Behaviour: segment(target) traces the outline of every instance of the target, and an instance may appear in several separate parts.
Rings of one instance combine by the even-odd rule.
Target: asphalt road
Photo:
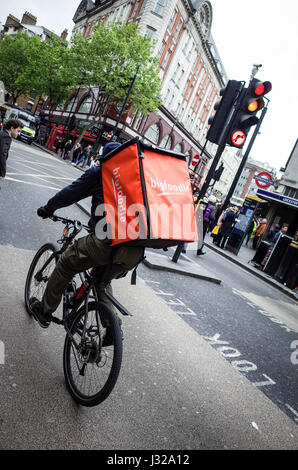
[[[8,162],[7,180],[1,183],[0,200],[0,271],[1,281],[0,328],[0,449],[274,449],[298,449],[297,397],[293,383],[297,385],[297,366],[291,362],[295,350],[290,347],[298,338],[296,305],[281,294],[208,251],[203,263],[211,264],[223,281],[221,286],[167,273],[156,273],[141,265],[137,287],[130,286],[128,277],[113,284],[116,297],[134,314],[132,318],[124,320],[124,358],[120,376],[114,391],[102,405],[93,409],[85,409],[74,404],[65,387],[62,364],[64,333],[56,324],[44,331],[24,312],[23,295],[26,273],[36,250],[45,242],[57,240],[61,234],[61,225],[39,219],[35,211],[59,189],[80,175],[79,170],[34,148],[18,142],[13,145]],[[58,212],[86,223],[87,216],[75,206]]]
[[[287,296],[206,247],[206,255],[198,259],[193,251],[186,255],[222,280],[221,286],[192,278],[180,277],[167,272],[153,271],[143,265],[138,273],[154,291],[168,305],[210,344],[222,356],[286,413],[298,425],[298,303]]]

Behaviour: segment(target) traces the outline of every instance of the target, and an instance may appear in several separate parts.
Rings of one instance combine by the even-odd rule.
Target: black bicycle
[[[109,263],[106,267],[95,268],[81,273],[69,283],[63,295],[63,319],[53,317],[53,322],[64,327],[66,332],[63,356],[63,366],[66,384],[71,395],[77,403],[87,407],[96,406],[107,398],[115,386],[120,370],[122,359],[122,333],[117,316],[107,304],[101,300],[105,296],[125,316],[131,315],[111,294],[107,288],[109,275],[113,260],[113,253]],[[75,220],[71,220],[53,215],[51,219],[56,222],[60,221],[65,225],[62,236],[58,243],[62,245],[60,251],[51,243],[44,244],[36,254],[29,269],[25,286],[25,304],[27,312],[32,315],[29,303],[31,296],[41,300],[49,279],[61,254],[73,243],[75,238],[83,228],[89,231],[88,227]],[[76,286],[79,279],[80,286]]]

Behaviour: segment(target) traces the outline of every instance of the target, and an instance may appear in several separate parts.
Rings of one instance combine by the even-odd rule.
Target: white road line
[[[61,189],[62,188],[56,187],[55,187],[44,185],[39,184],[31,182],[28,182],[20,180],[14,178],[6,177],[6,180],[11,181],[17,182],[20,183],[32,185],[44,188],[52,189],[56,191]]]
[[[297,422],[298,422],[298,412],[294,409],[288,404],[285,404],[285,405],[295,416],[294,420]]]

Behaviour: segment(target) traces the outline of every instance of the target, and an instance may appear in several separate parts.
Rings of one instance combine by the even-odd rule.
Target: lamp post
[[[115,126],[113,130],[113,133],[111,139],[112,141],[115,134],[118,127],[123,114],[127,104],[129,98],[133,88],[135,81],[137,77],[138,72],[140,68],[140,63],[137,67],[137,69],[133,78],[129,89],[124,102],[121,110],[119,115]]]

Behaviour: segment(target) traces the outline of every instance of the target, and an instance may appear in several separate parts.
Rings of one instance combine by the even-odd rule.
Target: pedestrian
[[[64,152],[63,160],[67,160],[69,152],[71,151],[73,144],[72,140],[68,140],[65,145]]]
[[[62,142],[62,138],[61,136],[57,138],[55,142],[55,151],[57,154],[60,148],[61,148]]]
[[[20,120],[11,119],[6,122],[3,127],[3,130],[0,131],[0,180],[4,180],[6,173],[6,165],[12,140],[12,137],[16,139],[19,135],[21,131],[24,126]]]
[[[95,166],[100,165],[99,159],[98,161],[95,156],[91,156],[90,164],[90,168],[91,168]]]
[[[80,158],[82,154],[82,148],[80,143],[76,143],[74,147],[72,159],[72,164],[75,165]]]
[[[226,242],[228,238],[231,234],[233,229],[236,217],[236,215],[235,210],[231,207],[229,207],[224,214],[221,225],[219,231],[218,237],[216,241],[216,245],[220,248],[224,249],[225,247]]]
[[[246,241],[245,245],[247,246],[249,241],[253,238],[255,231],[257,227],[257,222],[255,217],[253,216],[248,226],[246,234]]]
[[[208,200],[207,206],[204,211],[203,214],[203,243],[200,249],[197,250],[197,256],[202,255],[204,255],[206,252],[203,251],[204,241],[208,228],[209,224],[213,222],[215,218],[216,206],[215,207],[216,201],[216,197],[213,195],[211,195]]]
[[[270,247],[268,249],[264,258],[261,263],[261,267],[262,265],[264,267],[268,260],[270,255],[273,250],[279,239],[280,235],[284,235],[287,233],[289,224],[284,223],[286,224],[283,224],[281,229],[276,232],[273,238],[270,243]]]
[[[79,164],[83,161],[81,168],[84,168],[88,161],[91,155],[92,151],[92,145],[88,145],[88,146],[84,148],[82,154],[81,158],[77,163],[76,165],[79,166]]]
[[[275,224],[275,226],[271,228],[270,229],[267,236],[267,240],[268,242],[272,242],[274,238],[278,231],[279,232],[281,228],[282,227],[278,224]]]
[[[216,225],[218,226],[218,230],[216,235],[215,233],[213,236],[213,244],[217,244],[219,237],[219,233],[223,220],[224,217],[227,211],[227,210],[223,211],[222,211],[218,218]]]
[[[265,233],[267,225],[267,220],[265,217],[257,227],[253,238],[253,249],[256,249],[258,246],[262,238]]]

